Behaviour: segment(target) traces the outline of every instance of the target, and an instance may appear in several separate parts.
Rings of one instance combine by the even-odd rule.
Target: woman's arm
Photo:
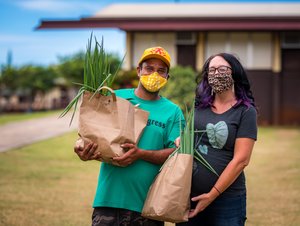
[[[226,167],[216,183],[215,186],[221,193],[227,189],[236,179],[248,164],[249,164],[255,140],[248,138],[238,138],[235,143],[234,154],[233,158]]]
[[[233,158],[229,163],[222,173],[214,186],[209,193],[206,193],[192,198],[192,201],[199,201],[195,209],[191,211],[189,217],[195,217],[198,213],[202,211],[215,199],[232,184],[241,173],[244,169],[249,163],[255,140],[250,138],[237,138],[235,144],[234,150],[234,154]]]

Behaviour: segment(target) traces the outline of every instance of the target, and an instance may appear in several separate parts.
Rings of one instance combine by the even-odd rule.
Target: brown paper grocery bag
[[[143,110],[133,105],[125,99],[117,97],[116,96],[113,90],[107,87],[103,87],[100,89],[108,89],[111,93],[111,95],[107,96],[102,95],[99,93],[84,92],[79,114],[79,122],[78,135],[80,136],[79,143],[86,145],[91,141],[98,144],[97,151],[101,152],[102,158],[104,162],[112,163],[112,158],[123,154],[123,151],[119,144],[128,143],[137,143],[147,123],[149,112]]]
[[[184,222],[188,221],[188,215],[190,207],[190,197],[192,174],[193,156],[189,154],[176,153],[166,161],[161,170],[155,179],[148,192],[147,196],[142,212],[142,216],[155,220],[171,222],[175,223]]]

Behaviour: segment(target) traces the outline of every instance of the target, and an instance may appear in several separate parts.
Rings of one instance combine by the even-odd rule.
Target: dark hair
[[[204,64],[201,73],[197,76],[196,81],[197,82],[196,93],[195,107],[204,108],[212,106],[214,96],[210,94],[212,93],[212,89],[208,83],[208,75],[207,73],[210,61],[215,57],[219,56],[225,59],[230,65],[232,69],[232,77],[234,81],[234,85],[235,93],[237,99],[237,103],[235,106],[241,105],[242,104],[248,107],[251,105],[256,108],[254,98],[252,92],[250,88],[250,84],[245,71],[243,67],[239,61],[234,55],[226,53],[219,53],[208,58]]]

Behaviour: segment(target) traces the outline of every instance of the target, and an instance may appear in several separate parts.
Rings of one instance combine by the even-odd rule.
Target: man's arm
[[[163,164],[168,157],[175,149],[176,148],[169,148],[158,150],[145,150],[139,149],[136,145],[128,143],[125,144],[121,145],[121,147],[128,150],[125,154],[119,157],[115,157],[114,156],[113,161],[117,162],[120,166],[127,166],[131,164],[137,160],[140,159],[156,164]]]
[[[140,159],[156,164],[163,164],[168,157],[175,149],[176,148],[168,148],[160,150],[143,150],[136,147],[136,145],[130,143],[126,143],[126,144],[121,145],[121,147],[128,151],[125,152],[123,156],[113,158],[113,161],[117,163],[117,165],[124,166],[122,167],[127,166],[131,164],[137,160]],[[90,142],[86,147],[76,146],[74,147],[74,151],[82,161],[95,160],[102,161],[102,158],[101,153],[96,151],[98,145],[95,143]]]

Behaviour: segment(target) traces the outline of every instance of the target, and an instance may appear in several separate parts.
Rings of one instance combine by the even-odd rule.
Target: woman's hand
[[[210,192],[209,193],[205,193],[201,195],[194,197],[191,200],[194,202],[198,202],[195,209],[191,209],[189,213],[189,218],[191,218],[195,217],[198,213],[202,211],[216,199],[220,194],[216,189],[212,188]]]
[[[205,193],[205,194],[200,195],[192,198],[191,200],[194,202],[198,202],[195,209],[191,209],[188,217],[191,218],[195,217],[198,213],[204,210],[208,205],[212,203],[215,198],[209,193]]]

